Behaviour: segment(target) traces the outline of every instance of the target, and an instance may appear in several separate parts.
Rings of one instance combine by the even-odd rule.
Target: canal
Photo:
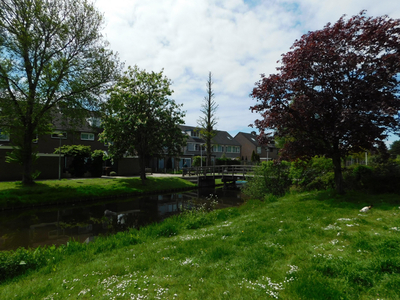
[[[205,188],[171,194],[165,194],[124,199],[119,198],[113,201],[77,203],[60,206],[50,206],[31,209],[0,212],[0,250],[12,250],[20,247],[31,248],[47,245],[58,245],[65,244],[72,239],[83,243],[92,241],[97,235],[108,235],[134,227],[139,228],[148,224],[161,221],[165,218],[178,213],[185,209],[190,209],[196,206],[209,202],[210,196],[218,201],[217,208],[237,206],[243,203],[242,195],[239,189],[229,190],[222,188]]]

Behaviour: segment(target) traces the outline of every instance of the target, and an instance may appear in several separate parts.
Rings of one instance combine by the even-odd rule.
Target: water
[[[204,202],[210,194],[218,196],[217,208],[221,208],[239,205],[243,202],[240,191],[210,188],[204,188],[182,193],[157,195],[144,197],[137,197],[123,200],[119,199],[111,201],[72,204],[54,207],[44,207],[26,210],[5,211],[0,213],[0,250],[9,250],[21,247],[30,248],[47,245],[56,245],[65,244],[71,239],[82,242],[90,242],[98,235],[107,235],[132,227],[139,228],[149,223],[158,222],[167,217],[179,213],[183,209]]]

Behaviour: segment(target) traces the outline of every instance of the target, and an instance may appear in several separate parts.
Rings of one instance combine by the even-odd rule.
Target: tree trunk
[[[340,153],[334,153],[333,157],[334,173],[334,177],[336,189],[339,194],[343,194],[345,193],[344,188],[342,172],[341,164],[341,160]]]
[[[34,181],[32,176],[33,170],[32,144],[33,135],[29,129],[29,128],[25,131],[22,144],[22,148],[21,148],[16,151],[21,151],[22,161],[22,166],[23,170],[22,177],[22,184],[25,185],[29,185],[34,184]]]
[[[206,156],[207,156],[206,163],[207,166],[212,166],[211,157],[212,148],[211,143],[211,139],[210,139],[205,142],[207,143]]]
[[[142,183],[142,185],[145,185],[146,183],[146,173],[145,169],[146,165],[145,163],[146,159],[143,155],[140,155],[139,161],[140,167],[140,176]]]

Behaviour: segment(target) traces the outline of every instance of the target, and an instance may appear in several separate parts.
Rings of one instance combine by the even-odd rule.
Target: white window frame
[[[261,147],[257,147],[256,150],[257,154],[261,154],[262,148]]]
[[[81,133],[81,140],[94,141],[95,139],[95,135],[94,133],[82,132]],[[83,135],[87,135],[87,138],[84,138]]]
[[[187,143],[187,151],[195,151],[195,148],[194,143]]]

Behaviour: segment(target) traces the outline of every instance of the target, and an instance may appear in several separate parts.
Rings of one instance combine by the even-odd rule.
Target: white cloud
[[[129,65],[137,65],[143,69],[159,71],[164,67],[164,74],[173,81],[174,99],[179,103],[184,103],[184,108],[187,112],[186,125],[195,125],[200,113],[201,104],[206,93],[206,84],[209,70],[213,73],[215,100],[219,105],[217,129],[229,131],[233,136],[239,131],[252,131],[247,126],[259,116],[250,113],[249,107],[255,103],[249,96],[261,73],[275,73],[282,53],[286,53],[295,40],[308,31],[320,29],[329,22],[334,23],[344,14],[351,16],[357,14],[363,9],[368,9],[367,14],[374,16],[386,14],[393,18],[400,18],[400,6],[392,0],[373,1],[369,0],[301,0],[297,1],[285,0],[253,1],[233,0],[205,0],[197,1],[175,0],[100,0],[95,3],[104,14],[106,22],[105,35],[112,49],[119,52],[122,61]]]

